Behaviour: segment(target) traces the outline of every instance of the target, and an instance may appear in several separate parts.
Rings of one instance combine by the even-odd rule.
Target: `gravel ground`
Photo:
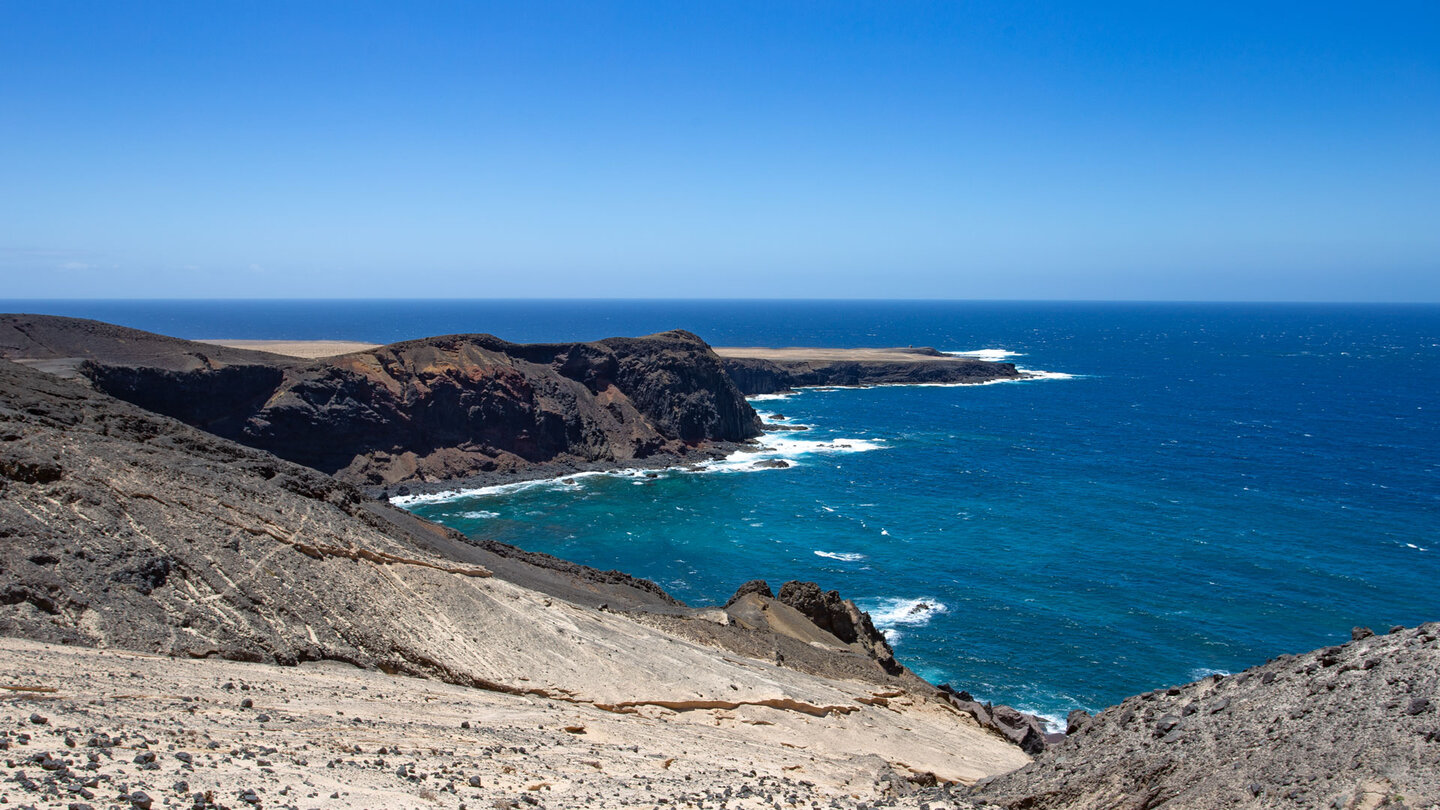
[[[0,782],[0,801],[9,806],[57,808],[229,807],[234,808],[430,807],[443,808],[692,807],[701,808],[966,807],[943,786],[926,788],[903,779],[879,757],[838,758],[749,739],[742,729],[712,727],[702,733],[663,710],[622,715],[570,703],[501,694],[324,663],[291,667],[206,660],[190,661],[126,652],[80,649],[4,639],[0,644],[0,750],[6,768]]]

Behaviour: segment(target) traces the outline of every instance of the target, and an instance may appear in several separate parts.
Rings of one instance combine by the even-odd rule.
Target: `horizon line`
[[[857,303],[861,302],[910,303],[1099,304],[1212,304],[1322,306],[1350,305],[1363,306],[1440,306],[1440,299],[1419,301],[1384,299],[1349,300],[1105,298],[925,298],[893,297],[734,297],[565,297],[549,296],[473,297],[418,297],[397,296],[375,297],[304,297],[0,297],[0,303],[224,303],[289,303],[312,302],[374,303],[386,302],[445,303],[478,302],[667,302],[700,303]]]

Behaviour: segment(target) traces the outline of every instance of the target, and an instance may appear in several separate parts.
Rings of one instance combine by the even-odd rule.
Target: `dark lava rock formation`
[[[814,582],[789,581],[783,584],[777,597],[778,601],[798,611],[818,627],[830,633],[845,643],[858,645],[879,662],[887,671],[898,672],[900,668],[884,635],[874,627],[869,614],[859,609],[853,601],[842,598],[837,590],[824,591]]]
[[[359,485],[386,486],[402,482],[451,480],[523,470],[542,464],[564,467],[683,458],[717,452],[761,434],[760,422],[708,346],[695,335],[679,330],[641,338],[617,338],[588,343],[520,345],[486,335],[453,335],[394,344],[370,351],[311,361],[191,342],[91,321],[47,316],[0,316],[0,356],[56,373],[82,376],[99,391]]]
[[[1233,676],[1214,676],[1187,685],[1138,695],[1091,718],[1079,712],[1071,717],[1067,740],[1049,747],[1033,764],[980,785],[974,796],[1009,808],[1210,808],[1233,807],[1317,808],[1438,807],[1440,798],[1440,622],[1378,636],[1358,627],[1351,642],[1297,656],[1285,656]]]
[[[920,356],[913,360],[894,361],[811,359],[779,359],[740,357],[722,357],[724,368],[739,389],[747,396],[784,392],[798,387],[903,384],[975,383],[1005,379],[1021,379],[1024,375],[1011,363],[996,362],[950,356],[932,349],[907,350]]]

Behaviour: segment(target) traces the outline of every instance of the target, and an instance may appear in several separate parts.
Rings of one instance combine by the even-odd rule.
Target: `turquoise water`
[[[1440,307],[989,303],[731,302],[265,302],[238,304],[48,304],[50,311],[89,315],[189,337],[323,337],[386,340],[450,331],[489,331],[514,340],[581,339],[686,327],[718,345],[930,345],[947,351],[1005,350],[1022,366],[1074,376],[981,386],[811,390],[754,404],[812,429],[772,436],[770,455],[793,461],[789,469],[756,469],[748,458],[701,473],[599,476],[510,487],[410,508],[463,531],[654,579],[687,603],[720,603],[745,579],[811,579],[854,598],[890,630],[898,657],[927,677],[1045,714],[1105,706],[1133,693],[1343,640],[1353,624],[1383,627],[1440,619],[1440,413]]]

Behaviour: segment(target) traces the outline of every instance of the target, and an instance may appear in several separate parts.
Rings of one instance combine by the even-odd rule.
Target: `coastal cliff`
[[[305,439],[306,430],[343,440],[370,425],[403,442],[485,424],[485,401],[530,404],[515,424],[540,425],[553,408],[598,406],[613,418],[589,445],[586,432],[535,433],[503,454],[460,456],[463,464],[545,457],[545,436],[563,437],[574,458],[643,446],[646,453],[688,452],[748,427],[754,412],[734,407],[709,349],[687,332],[582,345],[518,346],[482,336],[437,337],[315,363],[197,344],[98,324],[0,320],[0,352],[22,354],[28,367],[0,361],[0,687],[0,745],[16,795],[44,806],[92,791],[95,771],[124,792],[115,801],[143,808],[153,792],[197,789],[194,807],[219,807],[218,790],[247,804],[324,783],[334,806],[518,806],[539,795],[576,806],[630,806],[658,795],[733,807],[800,805],[1054,808],[1334,807],[1349,810],[1440,806],[1440,723],[1437,718],[1440,624],[1376,635],[1357,627],[1350,643],[1131,698],[1093,717],[1074,712],[1064,741],[1043,746],[1033,719],[924,682],[903,667],[862,610],[813,583],[746,583],[724,608],[689,609],[646,581],[466,537],[369,498],[355,485],[214,434],[224,431]],[[354,479],[396,467],[362,452],[338,471]],[[416,470],[467,450],[448,446],[414,455]],[[78,764],[77,735],[107,754]]]
[[[785,349],[722,347],[716,349],[727,373],[741,391],[748,396],[783,392],[802,387],[938,384],[970,384],[994,381],[1024,379],[1025,375],[1012,364],[948,355],[931,348],[860,349],[850,350],[789,348]]]
[[[706,344],[689,332],[673,331],[647,337],[560,344],[513,344],[488,335],[453,335],[399,343],[368,351],[311,361],[203,344],[78,319],[13,315],[0,317],[0,355],[49,371],[83,377],[100,391],[356,484],[376,486],[513,474],[544,463],[557,469],[704,458],[761,434],[760,422]]]

